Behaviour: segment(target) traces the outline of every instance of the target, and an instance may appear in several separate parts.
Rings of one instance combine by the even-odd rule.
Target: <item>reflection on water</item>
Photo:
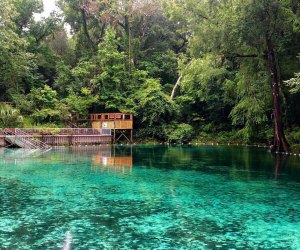
[[[26,149],[0,149],[0,160],[2,164],[24,162],[28,161],[33,162],[50,162],[54,163],[91,161],[91,169],[96,172],[100,171],[117,172],[131,172],[134,165],[150,168],[198,170],[212,171],[227,170],[232,177],[237,176],[242,173],[244,178],[250,178],[259,172],[263,172],[271,174],[273,178],[278,179],[287,175],[291,178],[300,181],[300,161],[299,157],[280,155],[272,155],[266,149],[246,147],[208,147],[176,146],[126,146],[100,145],[98,146],[66,147],[57,148],[50,151],[45,151]]]
[[[62,148],[43,153],[18,150],[0,150],[0,249],[199,249],[300,249],[300,160],[296,157],[275,157],[263,149],[234,147],[124,146],[103,145],[95,147]]]
[[[100,172],[106,171],[111,172],[109,171],[118,172],[131,172],[133,164],[132,150],[132,146],[127,148],[120,148],[116,146],[105,146],[107,147],[102,147],[92,156],[93,162],[93,169],[96,171],[102,171]]]

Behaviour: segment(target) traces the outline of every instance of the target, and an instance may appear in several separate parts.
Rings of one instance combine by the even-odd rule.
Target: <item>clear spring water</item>
[[[19,150],[0,150],[0,249],[231,249],[300,249],[300,157],[276,158],[265,149],[229,147],[151,146],[117,147],[103,146],[103,147],[64,149],[54,150],[44,153]]]

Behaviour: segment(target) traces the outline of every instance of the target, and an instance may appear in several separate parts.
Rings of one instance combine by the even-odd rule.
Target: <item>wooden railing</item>
[[[133,114],[129,113],[97,113],[95,114],[90,114],[90,120],[95,121],[106,121],[123,120],[133,120]]]
[[[111,129],[103,129],[85,128],[24,128],[22,130],[29,134],[36,135],[96,135],[111,136]]]

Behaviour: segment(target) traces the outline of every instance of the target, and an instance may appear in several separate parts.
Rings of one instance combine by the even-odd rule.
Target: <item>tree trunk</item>
[[[289,144],[288,144],[284,134],[283,126],[282,121],[282,113],[280,100],[279,81],[279,74],[273,44],[270,38],[266,38],[267,51],[268,67],[271,77],[272,96],[273,106],[274,131],[274,141],[272,146],[271,149],[272,152],[289,152]]]
[[[88,43],[90,47],[95,48],[94,44],[89,34],[88,28],[87,25],[87,18],[85,12],[85,10],[83,9],[81,9],[81,15],[82,19],[83,31],[87,39]]]
[[[179,77],[180,78],[178,78],[176,83],[173,88],[171,95],[171,99],[173,99],[178,95],[180,82],[183,76],[183,75],[181,72]]]

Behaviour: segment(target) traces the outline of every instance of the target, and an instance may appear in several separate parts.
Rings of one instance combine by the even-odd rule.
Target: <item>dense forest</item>
[[[0,102],[9,104],[0,104],[0,127],[22,126],[29,127],[64,127],[64,121],[73,119],[71,114],[78,113],[84,118],[91,112],[133,112],[135,119],[135,136],[137,140],[188,142],[192,140],[222,142],[265,143],[273,145],[273,150],[290,151],[290,145],[300,144],[300,4],[298,0],[109,0],[57,0],[58,11],[45,18],[36,18],[36,14],[43,12],[42,0],[0,0]]]

